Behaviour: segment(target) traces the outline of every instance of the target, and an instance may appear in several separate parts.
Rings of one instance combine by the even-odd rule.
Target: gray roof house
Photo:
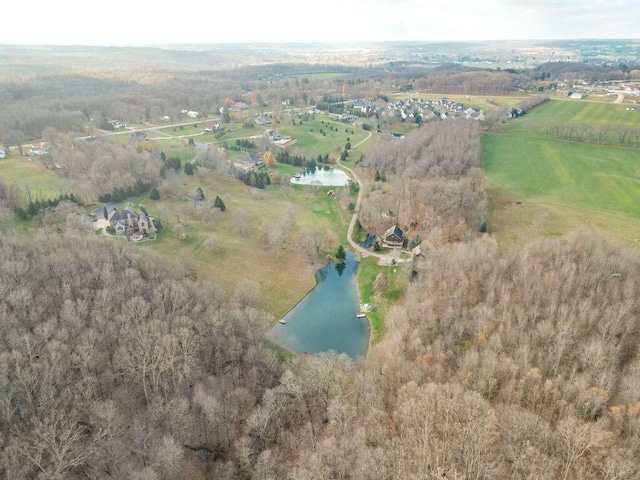
[[[147,216],[144,212],[130,207],[119,210],[113,209],[108,215],[108,220],[117,234],[132,234],[136,233],[149,234],[154,232],[155,228],[152,221]]]
[[[387,230],[383,236],[383,242],[386,246],[393,247],[402,246],[404,239],[404,233],[396,224]]]

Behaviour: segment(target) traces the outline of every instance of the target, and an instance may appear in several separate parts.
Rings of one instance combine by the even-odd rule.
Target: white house
[[[6,155],[4,150],[0,150],[0,159],[2,159],[6,158]]]

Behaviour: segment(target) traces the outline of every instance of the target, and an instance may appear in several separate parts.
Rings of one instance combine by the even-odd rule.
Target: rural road
[[[349,225],[347,234],[347,238],[349,243],[355,252],[359,252],[363,257],[367,257],[371,256],[379,258],[379,265],[390,266],[401,263],[405,263],[411,261],[411,259],[400,259],[400,249],[394,249],[389,253],[383,254],[372,252],[362,247],[353,240],[353,232],[356,220],[360,209],[364,187],[361,180],[354,170],[342,164],[338,157],[337,165],[351,174],[352,178],[355,180],[359,187],[357,199]],[[368,132],[368,136],[353,147],[357,147],[371,138],[371,132]],[[395,259],[395,263],[391,262]]]

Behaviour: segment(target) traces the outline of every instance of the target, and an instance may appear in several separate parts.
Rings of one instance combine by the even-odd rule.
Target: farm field
[[[483,167],[489,183],[489,194],[493,211],[492,225],[498,237],[504,240],[530,234],[532,229],[544,235],[560,235],[580,225],[611,233],[626,242],[633,243],[640,235],[640,152],[634,149],[590,145],[511,134],[484,134],[482,142]]]
[[[504,131],[512,133],[519,133],[535,135],[547,135],[551,127],[555,125],[571,125],[588,127],[583,140],[595,143],[598,139],[598,130],[603,125],[611,128],[608,132],[609,139],[608,143],[617,143],[617,128],[629,128],[636,129],[640,128],[640,106],[633,110],[629,104],[619,104],[573,100],[558,100],[554,99],[546,102],[533,110],[528,114],[509,122],[504,125]]]

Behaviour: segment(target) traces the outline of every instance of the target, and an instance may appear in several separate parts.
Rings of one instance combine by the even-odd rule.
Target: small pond
[[[347,257],[343,265],[332,262],[316,272],[316,285],[284,318],[286,324],[278,323],[267,332],[267,338],[277,344],[293,352],[315,354],[332,350],[338,353],[343,353],[354,359],[366,355],[370,334],[370,326],[367,318],[356,318],[359,311],[359,298],[355,279],[358,264],[353,253],[347,251]]]
[[[348,176],[343,170],[332,168],[313,168],[315,169],[308,170],[290,179],[292,184],[307,185],[336,186],[346,186],[350,180]]]

